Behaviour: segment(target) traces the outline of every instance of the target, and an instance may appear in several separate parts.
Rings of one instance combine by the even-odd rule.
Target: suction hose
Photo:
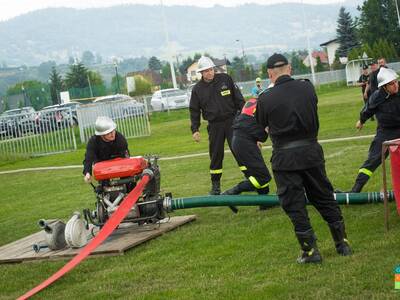
[[[227,206],[268,206],[270,207],[279,205],[278,195],[216,195],[214,196],[199,196],[173,199],[170,197],[166,197],[164,201],[164,206],[167,211],[172,211],[182,209],[204,207]],[[383,193],[375,192],[371,192],[367,193],[338,193],[334,194],[336,201],[340,204],[355,204],[376,203],[383,202]],[[388,201],[394,201],[394,195],[391,190],[388,194]]]

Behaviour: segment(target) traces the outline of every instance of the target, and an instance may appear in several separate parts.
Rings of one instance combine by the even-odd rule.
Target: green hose
[[[166,199],[165,206],[169,212],[173,210],[191,208],[222,206],[259,206],[261,205],[270,207],[279,205],[279,201],[277,195],[214,195],[210,196],[199,196],[183,198],[170,199]],[[375,192],[370,192],[368,193],[340,193],[334,194],[336,199],[339,204],[359,204],[383,202],[383,193]],[[391,190],[388,194],[388,201],[394,201],[394,195]]]

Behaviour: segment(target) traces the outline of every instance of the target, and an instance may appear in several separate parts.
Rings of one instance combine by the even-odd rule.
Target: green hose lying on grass
[[[173,199],[166,197],[164,205],[168,211],[172,211],[180,209],[204,207],[227,206],[268,206],[270,207],[279,205],[278,195],[211,195],[209,196],[199,196]],[[383,193],[377,192],[371,192],[367,193],[338,193],[334,194],[335,198],[339,204],[357,204],[376,203],[383,202]],[[394,201],[394,195],[392,191],[388,191],[388,201]]]

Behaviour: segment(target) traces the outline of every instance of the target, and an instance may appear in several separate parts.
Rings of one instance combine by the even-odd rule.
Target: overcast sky
[[[0,0],[0,21],[6,20],[19,15],[32,11],[49,7],[69,7],[78,8],[101,7],[113,6],[120,4],[160,4],[160,0]],[[303,2],[299,0],[241,0],[243,1],[235,0],[163,0],[164,5],[193,5],[207,7],[217,4],[227,6],[232,6],[249,3],[268,4],[287,2]],[[342,0],[304,0],[304,3],[317,4],[336,3],[345,2]]]

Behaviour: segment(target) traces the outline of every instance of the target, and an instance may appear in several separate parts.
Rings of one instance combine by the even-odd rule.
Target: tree
[[[23,107],[24,106],[31,105],[37,110],[45,106],[49,105],[49,96],[48,85],[42,82],[35,80],[26,81],[20,82],[11,87],[7,91],[7,96],[16,95],[23,95],[23,100],[20,101],[19,106]]]
[[[101,64],[102,62],[102,56],[98,53],[96,53],[96,64]]]
[[[347,57],[350,50],[358,46],[359,45],[358,40],[356,34],[356,28],[355,24],[352,19],[350,13],[346,12],[345,8],[341,7],[339,12],[339,16],[337,22],[337,29],[336,29],[339,46],[337,50],[339,57]]]
[[[398,53],[400,48],[400,34],[398,34],[398,24],[395,4],[393,0],[365,0],[360,8],[359,5],[360,16],[358,23],[359,34],[361,41],[365,44],[373,45],[373,43],[379,39],[383,38],[393,43]]]
[[[49,79],[50,85],[50,94],[52,103],[55,104],[60,103],[60,99],[59,94],[62,90],[63,88],[63,81],[61,76],[57,71],[55,67],[53,66],[51,71]]]
[[[40,64],[38,68],[38,75],[40,79],[46,80],[47,79],[49,75],[52,70],[52,68],[56,66],[56,62],[54,61],[48,61]]]
[[[158,71],[162,69],[162,66],[160,61],[157,57],[153,56],[149,59],[148,66],[149,70]]]
[[[93,71],[89,70],[87,75],[90,81],[90,83],[89,87],[91,88],[91,97],[94,96],[99,96],[104,95],[106,91],[106,87],[103,79],[100,73],[98,72]]]
[[[188,67],[194,63],[194,59],[190,58],[192,57],[188,57],[182,61],[179,67],[179,72],[182,74],[186,74]]]
[[[94,64],[96,59],[95,58],[94,54],[91,51],[87,50],[83,52],[81,60],[83,64],[88,65],[92,65]]]
[[[69,56],[68,60],[68,64],[71,65],[75,63],[75,58],[73,56]]]
[[[118,93],[126,93],[126,83],[125,78],[118,74],[118,78],[117,75],[112,77],[111,84],[112,93],[113,92],[117,94]]]
[[[309,73],[310,71],[310,69],[306,66],[304,65],[303,60],[298,52],[293,51],[291,54],[291,61],[292,71],[294,75],[305,74]],[[307,55],[308,55],[307,51],[306,54]]]
[[[69,70],[69,71],[66,75],[65,84],[68,89],[73,88],[83,88],[88,87],[88,81],[87,77],[88,71],[86,67],[81,63],[77,63],[77,64],[70,65]]]

